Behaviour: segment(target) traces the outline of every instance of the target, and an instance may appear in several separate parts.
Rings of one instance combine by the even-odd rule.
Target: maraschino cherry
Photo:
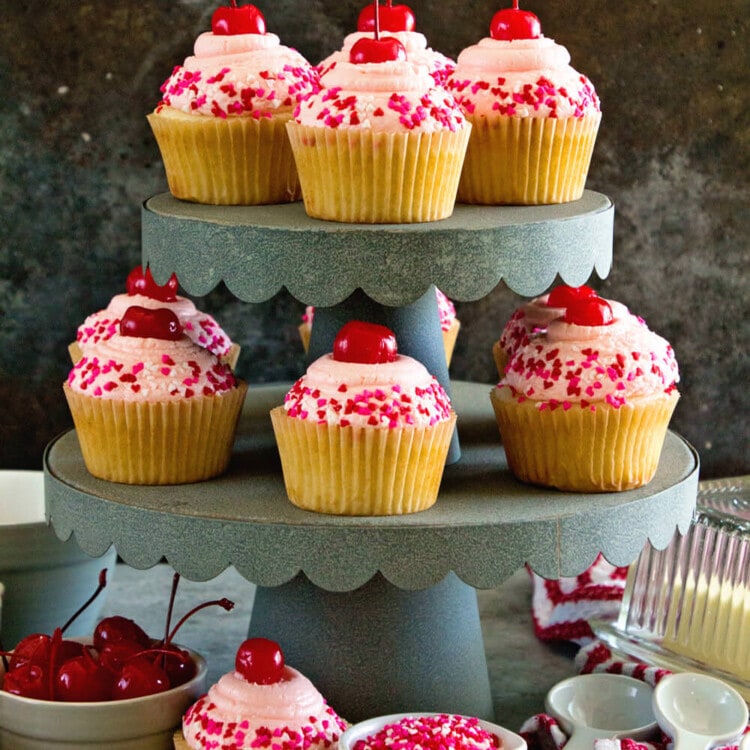
[[[590,297],[581,299],[571,302],[567,307],[563,320],[567,323],[583,326],[603,326],[611,324],[614,320],[613,312],[610,304],[605,300],[599,297]]]
[[[248,639],[241,643],[236,654],[235,663],[235,669],[248,682],[267,685],[279,682],[282,678],[284,671],[284,656],[278,643],[265,638],[256,637]]]
[[[519,0],[513,0],[513,8],[502,8],[494,14],[490,24],[490,36],[494,39],[504,41],[510,41],[524,39],[538,39],[541,35],[541,25],[537,16],[531,12],[519,9]]]
[[[406,60],[406,51],[402,43],[394,37],[380,37],[380,8],[379,3],[375,2],[372,7],[374,12],[374,37],[365,36],[359,39],[352,45],[349,57],[352,64],[378,63]]]
[[[379,0],[376,0],[363,8],[358,17],[357,28],[358,32],[373,32],[375,28],[375,20],[376,12],[379,16],[379,24],[380,30],[390,32],[411,32],[415,30],[416,26],[415,16],[411,8],[403,4],[393,5],[391,0],[387,0],[386,6],[379,6]]]
[[[120,322],[120,335],[143,338],[153,338],[176,341],[182,337],[183,333],[182,325],[174,312],[167,308],[150,309],[139,306],[131,306],[125,311]]]
[[[129,274],[126,281],[126,288],[127,294],[131,296],[140,295],[161,301],[168,302],[175,302],[177,297],[178,283],[176,275],[173,273],[165,285],[158,285],[155,281],[148,266],[144,271],[142,266],[136,266]]]
[[[266,24],[264,16],[258,8],[251,4],[238,6],[236,0],[230,0],[230,6],[221,6],[214,11],[212,18],[212,32],[216,35],[261,34],[266,34]]]
[[[546,303],[547,307],[560,308],[565,308],[570,304],[580,299],[596,297],[597,295],[596,291],[591,287],[584,285],[573,287],[565,285],[560,285],[551,290],[548,296]]]
[[[334,341],[333,352],[333,357],[336,361],[366,364],[376,364],[392,362],[397,358],[397,344],[395,334],[388,327],[363,321],[353,320],[346,323],[339,331]]]

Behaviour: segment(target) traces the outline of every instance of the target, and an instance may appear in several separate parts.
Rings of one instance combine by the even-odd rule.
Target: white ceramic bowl
[[[407,717],[414,717],[440,715],[440,712],[406,712],[381,716],[368,719],[353,725],[344,732],[339,739],[339,750],[353,750],[355,744],[359,740],[375,734],[388,724],[395,723]],[[502,750],[526,750],[527,744],[522,737],[496,724],[480,719],[480,725],[486,730],[498,736],[502,741]]]
[[[84,554],[73,537],[64,542],[60,541],[45,519],[44,488],[44,472],[1,470],[0,475],[0,579],[5,587],[0,637],[5,648],[12,649],[20,639],[34,632],[52,633],[55,627],[62,626],[96,589],[100,569],[107,567],[110,579],[116,563],[116,551],[112,548],[97,558]],[[98,621],[106,595],[106,589],[65,633],[68,637],[90,635]]]
[[[15,696],[0,690],[0,747],[15,750],[173,750],[173,734],[187,708],[206,691],[207,667],[205,660],[196,652],[186,649],[197,664],[197,675],[187,683],[158,694],[132,699],[102,702],[67,702],[45,701]]]

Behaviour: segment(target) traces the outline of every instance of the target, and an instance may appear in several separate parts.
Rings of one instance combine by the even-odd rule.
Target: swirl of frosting
[[[672,392],[679,380],[678,366],[671,345],[663,338],[650,330],[642,320],[628,313],[605,326],[585,326],[567,323],[561,317],[551,321],[544,332],[531,335],[527,343],[519,348],[511,358],[500,386],[510,386],[519,399],[529,399],[539,402],[542,407],[562,405],[566,409],[573,404],[594,409],[596,402],[604,402],[618,409],[632,398]]]
[[[570,66],[569,50],[544,36],[539,38],[507,41],[485,38],[459,53],[455,70],[449,75],[446,85],[469,115],[484,117],[497,114],[519,117],[582,117],[589,113],[601,111],[599,99],[590,80]]]
[[[311,420],[321,424],[394,428],[408,426],[429,426],[450,418],[451,406],[449,397],[435,377],[431,375],[421,363],[411,357],[400,355],[392,362],[373,364],[362,364],[335,360],[330,353],[313,362],[285,396],[284,407],[288,416],[299,419]]]
[[[396,31],[394,32],[387,32],[387,36],[397,38],[404,47],[408,61],[417,65],[426,67],[436,84],[443,85],[449,74],[455,67],[455,61],[432,48],[428,48],[426,36],[416,31]],[[339,62],[348,62],[351,50],[356,42],[365,37],[372,37],[372,32],[354,32],[345,37],[342,48],[334,52],[319,63],[318,68],[322,79],[324,80],[326,73]]]
[[[466,125],[464,114],[453,97],[443,89],[436,86],[426,67],[403,61],[357,64],[341,61],[327,72],[323,88],[300,102],[295,114],[296,121],[307,126],[343,128],[350,127],[365,128],[380,132],[459,130]]]
[[[347,725],[328,705],[319,692],[308,679],[292,667],[286,666],[281,681],[264,685],[248,682],[237,672],[226,673],[210,688],[208,692],[189,708],[183,719],[183,734],[190,747],[199,748],[210,747],[243,750],[251,748],[270,748],[276,743],[290,750],[322,750],[335,744]]]
[[[128,336],[124,336],[118,333],[88,350],[70,372],[67,381],[69,387],[76,391],[100,398],[133,401],[176,399],[215,395],[236,387],[236,382],[230,367],[219,362],[218,358],[207,350],[194,344],[186,335],[176,341]]]
[[[274,113],[291,112],[299,100],[319,87],[317,72],[298,51],[280,44],[279,37],[274,34],[215,35],[209,31],[198,36],[194,46],[194,55],[186,58],[182,66],[177,66],[161,88],[164,97],[156,109],[167,106],[189,113],[225,118],[232,116],[270,117]]]
[[[120,320],[127,309],[134,305],[151,309],[168,308],[177,316],[186,335],[196,344],[207,349],[214,354],[221,357],[228,353],[232,344],[231,339],[212,316],[198,310],[193,302],[187,298],[177,295],[174,301],[162,301],[143,295],[118,294],[113,297],[105,309],[89,315],[77,329],[76,338],[80,348],[84,352],[92,346],[111,337],[119,332]]]
[[[456,318],[456,311],[454,303],[441,291],[436,288],[436,297],[440,322],[441,330],[446,331],[450,329]]]

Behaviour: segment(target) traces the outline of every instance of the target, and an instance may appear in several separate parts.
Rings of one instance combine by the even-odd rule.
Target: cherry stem
[[[519,0],[513,0],[513,6],[514,10],[519,10]]]
[[[375,40],[379,40],[380,36],[379,9],[379,0],[374,0],[374,19],[375,25],[374,36]]]
[[[97,589],[95,591],[89,598],[68,620],[61,628],[61,634],[65,632],[65,631],[77,618],[98,596],[107,584],[106,575],[107,571],[106,567],[100,571]]]
[[[174,572],[173,579],[165,625],[164,636],[165,643],[168,642],[168,636],[170,628],[173,611],[174,603],[176,597],[176,593],[180,578],[180,573]]]
[[[237,8],[237,4],[236,0],[230,0],[230,4],[232,8]],[[517,3],[517,0],[516,1]]]
[[[208,601],[196,606],[183,616],[168,635],[165,642],[166,645],[171,643],[176,633],[186,620],[202,609],[211,606],[219,606],[227,611],[231,611],[234,607],[234,602],[226,598],[221,598],[223,599]]]
[[[56,671],[54,667],[57,659],[57,655],[60,645],[62,642],[62,628],[55,628],[50,643],[50,653],[49,686],[49,694],[50,698],[54,698]]]

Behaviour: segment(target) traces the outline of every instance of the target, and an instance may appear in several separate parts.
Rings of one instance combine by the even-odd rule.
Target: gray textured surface
[[[378,571],[399,588],[415,590],[435,584],[452,570],[469,585],[481,588],[497,586],[526,563],[548,579],[582,573],[601,550],[613,564],[630,564],[649,538],[658,549],[667,545],[677,527],[687,530],[697,494],[697,460],[687,445],[672,433],[668,435],[656,477],[644,487],[629,492],[582,495],[530,487],[515,481],[507,468],[485,386],[455,382],[453,386],[459,425],[463,425],[461,462],[446,468],[437,503],[428,510],[399,517],[356,517],[330,516],[301,510],[287,501],[268,415],[269,404],[278,403],[284,389],[276,386],[250,389],[232,464],[227,475],[207,483],[160,487],[136,487],[93,479],[84,468],[75,432],[68,433],[53,445],[47,456],[45,495],[48,515],[59,537],[66,540],[72,532],[84,550],[96,556],[114,543],[123,559],[136,568],[148,568],[164,557],[186,577],[205,581],[232,564],[250,581],[267,587],[286,583],[301,570],[319,587],[333,591],[349,591],[367,582]]]
[[[682,396],[671,426],[700,450],[703,477],[736,475],[750,472],[748,429],[748,247],[750,236],[750,89],[748,85],[748,0],[715,2],[636,0],[626,3],[573,0],[531,2],[527,5],[540,15],[545,33],[569,47],[576,67],[590,76],[602,97],[604,116],[587,186],[611,197],[616,208],[613,270],[605,282],[593,281],[603,294],[624,302],[673,343],[683,371]],[[142,200],[167,188],[157,149],[144,117],[158,100],[160,83],[190,51],[194,37],[208,26],[215,0],[119,2],[103,3],[30,0],[3,4],[0,29],[0,466],[39,468],[45,443],[71,422],[59,387],[69,367],[66,348],[81,320],[122,289],[126,273],[140,260],[140,211]],[[301,305],[282,292],[266,303],[244,304],[221,287],[201,301],[244,346],[239,369],[253,382],[288,380],[298,375],[305,359],[296,331]],[[362,0],[282,0],[261,4],[271,28],[315,62],[337,46],[354,24]],[[495,377],[490,347],[520,298],[501,284],[483,299],[458,305],[462,328],[454,357],[453,377],[490,383]],[[453,55],[485,34],[497,0],[413,0],[418,26],[437,50]]]

